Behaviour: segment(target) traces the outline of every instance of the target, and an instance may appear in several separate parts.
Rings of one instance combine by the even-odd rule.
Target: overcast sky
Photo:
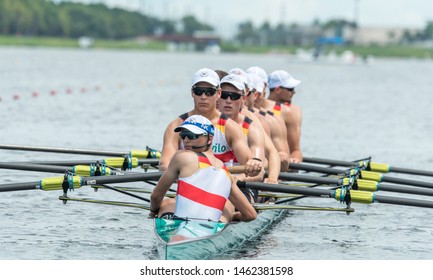
[[[201,21],[208,23],[216,28],[221,32],[225,33],[237,26],[237,23],[252,20],[256,21],[258,26],[266,20],[273,25],[282,22],[286,24],[296,23],[301,24],[311,24],[315,18],[323,22],[335,18],[350,20],[357,19],[360,26],[424,28],[427,21],[433,21],[433,1],[429,0],[82,0],[79,2],[104,2],[110,6],[114,5],[142,11],[149,15],[165,18],[177,19],[187,14],[193,14]]]

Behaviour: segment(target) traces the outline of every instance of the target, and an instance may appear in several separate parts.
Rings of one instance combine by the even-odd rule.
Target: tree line
[[[0,34],[8,35],[41,36],[73,38],[84,36],[105,39],[125,39],[139,36],[180,34],[193,35],[195,31],[213,31],[215,27],[199,22],[193,15],[185,16],[178,22],[170,20],[164,20],[117,8],[109,8],[102,4],[83,4],[62,1],[58,3],[48,0],[0,0]],[[316,20],[309,26],[300,26],[296,24],[287,25],[279,24],[275,27],[266,22],[257,28],[250,20],[239,24],[237,33],[232,36],[243,45],[262,45],[266,46],[273,45],[311,45],[320,36],[343,36],[343,30],[356,30],[357,26],[354,22],[333,19],[323,24]],[[425,29],[416,32],[406,31],[400,41],[410,43],[414,41],[433,40],[433,22],[427,22]]]
[[[151,17],[146,16],[136,12],[131,12],[121,9],[115,8],[111,9],[102,4],[94,4],[86,5],[78,3],[65,2],[55,3],[51,1],[43,0],[0,0],[0,33],[7,35],[40,36],[47,36],[73,38],[77,38],[81,36],[91,36],[96,38],[113,39],[121,39],[133,37],[141,35],[148,35],[153,34],[157,31],[164,34],[169,34],[175,32],[175,26],[174,22],[166,21]]]

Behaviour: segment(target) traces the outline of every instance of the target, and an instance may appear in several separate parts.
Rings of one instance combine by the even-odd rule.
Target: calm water
[[[0,143],[9,144],[66,147],[124,151],[143,148],[147,145],[160,150],[165,126],[175,117],[191,108],[192,102],[189,91],[190,80],[193,73],[203,67],[227,70],[236,67],[245,68],[257,64],[268,71],[284,69],[303,82],[298,88],[294,101],[303,108],[302,147],[305,155],[346,160],[352,160],[372,156],[375,161],[391,163],[395,166],[432,170],[433,166],[432,144],[433,132],[433,116],[431,112],[433,62],[408,60],[374,60],[367,64],[348,65],[339,63],[329,64],[303,63],[278,54],[260,55],[223,55],[156,53],[121,51],[35,49],[0,48]],[[64,205],[57,199],[61,192],[34,191],[0,193],[0,259],[155,259],[153,229],[145,211],[127,208],[71,203]],[[389,205],[363,205],[355,204],[356,213],[350,215],[321,212],[292,212],[257,242],[247,245],[244,250],[230,253],[220,258],[227,259],[429,259],[433,257],[433,226],[430,222],[433,210]],[[0,150],[2,161],[89,159],[97,157]],[[0,183],[36,181],[44,177],[56,175],[24,171],[0,170]],[[71,196],[138,202],[121,195],[106,191],[94,192],[86,187],[75,191]],[[308,198],[298,204],[339,207],[338,202],[329,199]],[[433,178],[422,178],[432,182]]]

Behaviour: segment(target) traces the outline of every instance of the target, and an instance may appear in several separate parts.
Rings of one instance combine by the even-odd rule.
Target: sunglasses
[[[253,89],[249,91],[247,95],[248,96],[249,96],[257,91],[255,90],[257,89]]]
[[[236,101],[234,100],[239,100],[243,95],[244,94],[240,94],[235,92],[226,91],[222,91],[220,97],[223,99],[227,99],[229,96],[231,100]]]
[[[193,87],[192,90],[194,94],[198,96],[202,96],[204,94],[209,97],[209,96],[213,96],[216,93],[217,89],[213,88],[197,87]]]
[[[293,88],[279,87],[282,89],[284,89],[292,92],[293,90],[294,92],[295,88]]]
[[[197,139],[204,134],[196,134],[190,131],[184,130],[179,133],[181,139],[184,140],[186,136],[187,137],[189,138],[187,139],[193,140]]]

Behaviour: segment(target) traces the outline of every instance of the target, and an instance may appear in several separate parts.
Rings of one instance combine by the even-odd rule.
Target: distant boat
[[[78,43],[80,48],[90,48],[94,43],[94,39],[90,37],[83,36],[78,39]]]
[[[318,54],[316,49],[304,50],[306,49],[297,49],[294,55],[290,55],[290,60],[294,62],[299,62],[321,64],[329,64],[352,65],[358,64],[363,61],[363,64],[367,64],[371,59],[370,55],[365,57],[360,57],[350,50],[345,50],[339,55],[334,51],[332,50],[325,54],[323,53]]]

